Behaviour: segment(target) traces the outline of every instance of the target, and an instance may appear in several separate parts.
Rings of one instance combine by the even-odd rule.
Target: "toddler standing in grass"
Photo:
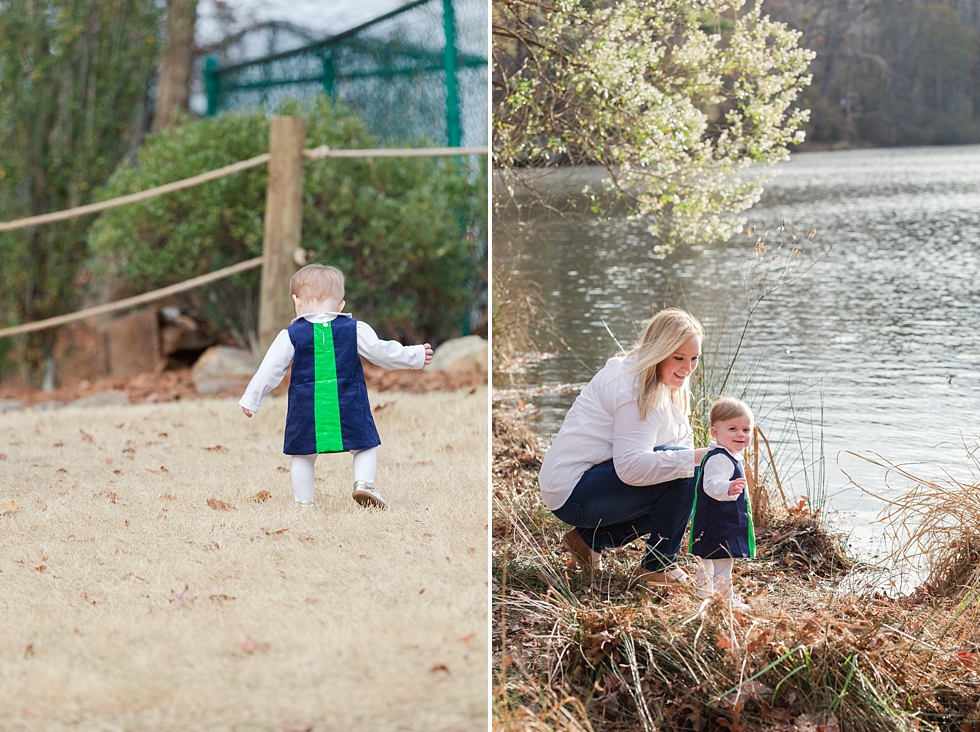
[[[700,559],[695,581],[699,596],[706,598],[719,592],[733,608],[748,610],[748,606],[733,593],[732,567],[734,557],[755,557],[755,538],[750,502],[745,488],[746,482],[742,465],[742,452],[752,438],[753,414],[744,401],[723,396],[712,404],[709,418],[712,441],[702,462],[696,485],[694,510],[690,533],[690,552]]]
[[[295,503],[312,506],[314,498],[315,462],[319,453],[351,452],[353,456],[354,500],[363,506],[384,508],[388,506],[374,485],[380,440],[371,411],[360,356],[385,369],[420,369],[431,361],[433,348],[428,344],[404,346],[397,342],[380,340],[371,327],[341,312],[344,306],[344,275],[336,267],[313,264],[302,268],[293,275],[289,286],[297,315],[289,327],[281,331],[269,349],[240,402],[244,415],[249,418],[258,411],[270,393],[281,381],[292,363],[283,452],[292,456],[291,477]]]

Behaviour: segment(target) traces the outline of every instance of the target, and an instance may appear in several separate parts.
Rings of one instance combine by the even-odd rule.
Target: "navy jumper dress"
[[[744,490],[734,501],[720,501],[709,496],[703,489],[704,467],[708,459],[720,453],[731,461],[733,469],[730,481],[745,477],[741,465],[727,450],[719,446],[709,451],[702,462],[697,477],[694,507],[689,539],[689,547],[692,555],[708,559],[718,559],[755,556],[755,535],[748,492]]]
[[[380,439],[373,419],[363,372],[357,349],[357,321],[350,316],[339,316],[328,322],[315,324],[302,317],[286,328],[294,350],[288,395],[288,409],[285,428],[284,453],[291,455],[344,452],[380,446]]]

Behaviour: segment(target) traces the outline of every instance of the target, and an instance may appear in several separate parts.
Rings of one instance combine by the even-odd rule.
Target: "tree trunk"
[[[152,125],[153,132],[173,127],[176,110],[188,111],[189,107],[189,90],[193,56],[192,51],[195,27],[197,0],[168,0],[167,25],[167,41],[160,67],[157,102]]]

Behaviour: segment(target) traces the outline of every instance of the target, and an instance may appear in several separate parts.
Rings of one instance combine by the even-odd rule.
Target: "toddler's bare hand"
[[[728,494],[730,496],[737,496],[743,492],[746,484],[746,478],[740,478],[731,482],[729,487]]]
[[[242,409],[243,413],[246,417],[251,418],[253,414],[250,410],[244,407],[242,407]]]
[[[429,343],[425,343],[424,346],[425,352],[425,356],[424,365],[430,364],[432,360],[433,350]]]

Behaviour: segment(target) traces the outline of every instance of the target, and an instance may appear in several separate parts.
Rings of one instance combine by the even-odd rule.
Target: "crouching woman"
[[[539,479],[542,501],[559,519],[575,527],[564,535],[563,544],[584,568],[596,569],[603,549],[622,546],[639,537],[647,536],[645,555],[637,572],[638,579],[649,585],[674,586],[690,584],[690,578],[674,564],[692,510],[694,493],[692,477],[706,450],[695,450],[689,416],[690,406],[689,378],[698,365],[704,331],[695,317],[680,309],[665,309],[650,319],[637,343],[627,352],[611,358],[576,398],[542,464]]]

